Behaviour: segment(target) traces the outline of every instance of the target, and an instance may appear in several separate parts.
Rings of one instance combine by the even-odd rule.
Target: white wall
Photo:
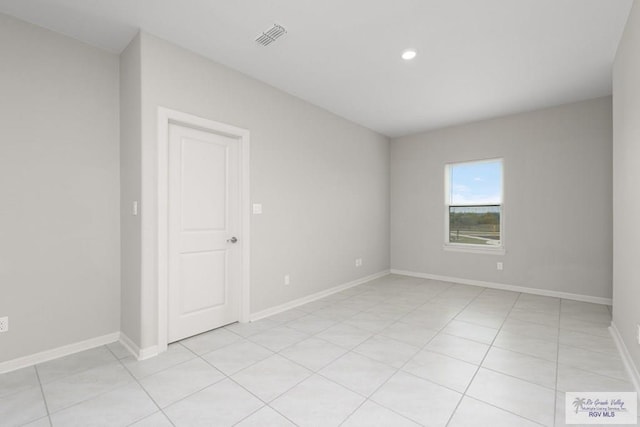
[[[161,106],[247,129],[251,132],[251,196],[253,203],[262,203],[264,213],[251,219],[251,311],[256,312],[387,269],[389,265],[389,143],[387,138],[246,76],[143,32],[141,36],[142,134],[143,155],[141,168],[142,188],[153,187],[156,175],[157,107]],[[154,246],[156,193],[152,191],[142,194],[142,225],[138,230],[143,242],[152,242],[142,252],[141,302],[139,311],[142,315],[140,347],[147,348],[156,344],[157,324],[157,261]],[[356,269],[353,262],[358,256],[364,259],[364,266]],[[284,274],[291,274],[291,285],[284,287]]]
[[[640,201],[639,197],[640,169],[638,162],[640,156],[640,2],[635,0],[615,59],[613,78],[613,112],[614,116],[613,173],[614,240],[613,283],[613,320],[635,364],[636,369],[640,369],[640,349],[636,336],[636,325],[640,324],[640,272],[638,265],[637,245],[640,240]]]
[[[74,40],[0,14],[0,196],[0,316],[10,316],[10,331],[0,335],[0,362],[118,331],[120,307],[119,263],[118,136],[118,57]]]
[[[607,298],[611,298],[612,247],[611,168],[612,148],[611,98],[607,97],[523,114],[457,126],[393,140],[391,144],[391,265],[392,269]],[[506,254],[502,256],[443,251],[444,235],[444,166],[447,162],[504,157],[504,238]],[[504,271],[496,271],[497,261],[504,262]]]

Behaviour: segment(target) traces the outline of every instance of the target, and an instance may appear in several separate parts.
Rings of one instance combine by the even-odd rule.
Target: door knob
[[[227,239],[227,242],[234,243],[236,243],[238,240],[235,236],[229,239]]]

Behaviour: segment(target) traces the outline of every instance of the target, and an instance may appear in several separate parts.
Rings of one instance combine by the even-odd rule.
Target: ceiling
[[[140,28],[228,66],[383,134],[393,137],[446,126],[607,95],[611,93],[611,65],[633,0],[232,0],[0,0],[0,11],[114,52],[120,53]],[[253,39],[275,23],[285,26],[288,33],[269,47],[258,46]],[[418,56],[410,63],[399,58],[403,50],[410,47],[418,50]]]

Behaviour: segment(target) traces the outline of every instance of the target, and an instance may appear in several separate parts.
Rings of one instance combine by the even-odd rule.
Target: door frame
[[[168,344],[168,281],[169,251],[168,185],[169,177],[169,124],[176,124],[237,139],[240,145],[240,200],[241,206],[240,225],[240,235],[242,239],[242,248],[241,259],[242,269],[241,273],[240,322],[248,322],[250,318],[250,134],[249,130],[244,129],[163,107],[158,107],[158,137],[157,142],[158,154],[157,163],[158,169],[157,178],[158,202],[157,207],[158,229],[157,253],[158,263],[158,353],[166,351]]]

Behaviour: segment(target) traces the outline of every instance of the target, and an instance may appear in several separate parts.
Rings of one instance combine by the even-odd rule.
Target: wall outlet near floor
[[[290,285],[290,274],[289,276],[288,274],[284,276],[284,285]]]
[[[497,262],[497,269],[498,271],[502,271],[503,269],[503,263],[501,262]]]
[[[9,329],[9,321],[8,317],[0,317],[0,333],[5,332],[7,332]]]
[[[357,258],[355,261],[355,266],[357,267],[361,267],[362,265],[362,258]]]

